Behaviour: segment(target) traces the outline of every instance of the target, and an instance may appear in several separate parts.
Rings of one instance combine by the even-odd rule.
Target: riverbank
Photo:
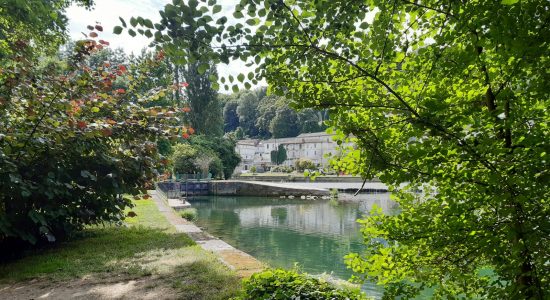
[[[193,223],[186,220],[177,214],[173,208],[169,204],[157,191],[148,191],[160,211],[165,217],[168,222],[175,227],[177,232],[185,233],[203,249],[216,255],[226,266],[235,271],[237,276],[241,278],[248,277],[254,273],[261,271],[265,268],[265,265],[250,255],[228,244],[224,241],[216,238],[208,233],[203,231]]]
[[[0,265],[0,299],[71,299],[75,298],[92,299],[113,299],[117,298],[138,299],[226,299],[236,295],[240,287],[240,279],[237,273],[220,262],[217,256],[203,249],[186,234],[178,232],[176,227],[171,225],[153,200],[136,200],[132,210],[137,216],[126,220],[127,226],[111,226],[88,228],[70,241],[61,243],[49,249],[40,249],[26,253],[21,259],[5,264]]]

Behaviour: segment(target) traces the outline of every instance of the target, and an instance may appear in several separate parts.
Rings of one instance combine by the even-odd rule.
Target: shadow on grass
[[[208,261],[203,260],[186,265],[178,266],[173,274],[172,280],[174,289],[181,291],[180,299],[228,299],[236,295],[240,287],[241,281],[236,277],[234,273],[230,271],[222,265],[218,263],[215,264]]]
[[[75,238],[70,241],[61,243],[50,249],[39,249],[30,251],[22,258],[8,263],[0,264],[0,282],[11,282],[40,277],[47,277],[51,279],[62,279],[79,277],[93,273],[108,273],[113,272],[140,276],[147,275],[149,271],[141,267],[139,262],[134,259],[138,253],[160,250],[177,249],[195,244],[190,238],[183,234],[176,234],[168,233],[159,228],[149,228],[137,226],[135,227],[112,227],[88,229],[82,232]]]

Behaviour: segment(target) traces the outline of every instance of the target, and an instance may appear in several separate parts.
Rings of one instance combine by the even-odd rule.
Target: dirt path
[[[65,300],[70,299],[178,299],[177,292],[169,286],[164,283],[164,278],[156,276],[148,276],[135,279],[117,277],[108,279],[86,278],[82,279],[58,282],[53,282],[41,279],[0,286],[0,299],[28,300],[31,299],[61,299]]]

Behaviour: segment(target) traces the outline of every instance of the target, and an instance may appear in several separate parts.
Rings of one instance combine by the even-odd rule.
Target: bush
[[[301,274],[294,271],[289,271],[278,269],[273,270],[267,270],[253,275],[248,279],[244,280],[241,295],[233,300],[281,299],[324,299],[367,299],[358,289],[346,289],[338,288],[327,282],[314,278],[310,277],[306,274]]]
[[[214,162],[215,166],[210,165],[210,172],[217,176],[222,175],[225,179],[229,179],[233,173],[235,168],[240,162],[240,158],[235,149],[236,142],[228,138],[216,137],[198,135],[191,138],[190,142],[193,146],[197,146],[212,150],[220,160],[222,171],[220,174],[219,169],[220,165],[218,162]]]
[[[302,158],[300,159],[298,159],[295,163],[296,169],[301,172],[302,172],[307,169],[311,170],[315,170],[316,168],[316,166],[311,160]]]
[[[103,66],[101,70],[87,67],[85,57],[98,50],[96,41],[77,41],[70,62],[64,62],[66,69],[38,68],[38,60],[17,58],[26,56],[27,44],[22,40],[14,56],[0,55],[0,66],[5,67],[0,73],[0,251],[16,253],[15,247],[44,242],[54,242],[88,225],[100,224],[104,222],[119,222],[124,218],[123,209],[132,204],[121,196],[126,193],[136,195],[151,187],[151,180],[156,176],[160,161],[155,142],[163,133],[167,137],[176,133],[174,120],[166,114],[153,118],[149,116],[159,113],[153,108],[144,108],[134,103],[146,104],[152,101],[151,97],[140,96],[133,87],[141,85],[140,76],[131,77],[127,71],[134,71],[133,66],[115,65]],[[150,61],[139,73],[153,66],[158,62]],[[128,83],[126,88],[114,88],[119,82]]]
[[[216,156],[210,164],[209,168],[209,172],[213,175],[213,178],[224,178],[224,165],[221,159],[217,156]]]
[[[170,157],[170,159],[173,164],[174,172],[177,174],[191,174],[200,171],[195,164],[195,159],[197,155],[197,150],[192,146],[186,143],[182,143],[174,146],[173,148],[173,152]]]
[[[193,221],[197,219],[198,215],[197,210],[194,208],[187,208],[179,212],[179,215],[183,218],[189,221]]]
[[[270,171],[272,172],[276,172],[291,173],[293,170],[293,168],[289,166],[285,166],[282,165],[278,166],[272,167]]]

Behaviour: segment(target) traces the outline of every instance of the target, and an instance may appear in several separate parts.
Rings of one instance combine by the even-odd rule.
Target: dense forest
[[[329,115],[328,110],[318,110],[310,108],[299,110],[293,109],[288,98],[272,95],[267,95],[267,88],[259,88],[251,91],[246,90],[228,95],[220,95],[221,101],[224,105],[223,111],[224,131],[237,139],[248,138],[255,138],[264,139],[273,137],[276,138],[293,137],[303,133],[324,131],[327,127],[325,123]]]

